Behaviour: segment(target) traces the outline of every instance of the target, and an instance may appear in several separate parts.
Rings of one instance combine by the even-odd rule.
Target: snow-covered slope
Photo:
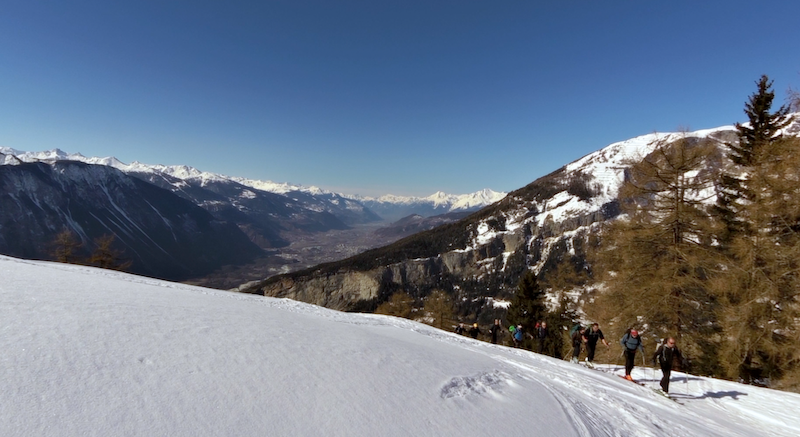
[[[548,227],[550,231],[538,242],[540,254],[535,257],[537,261],[531,266],[535,272],[540,272],[548,261],[550,252],[556,245],[565,243],[571,256],[575,254],[573,240],[576,236],[580,238],[596,231],[601,220],[615,217],[617,196],[624,179],[626,170],[632,162],[639,161],[654,151],[658,144],[669,144],[682,139],[710,140],[719,146],[718,156],[723,157],[726,152],[726,143],[738,141],[734,125],[714,128],[688,132],[654,133],[611,144],[571,163],[553,174],[547,183],[552,185],[551,192],[541,198],[533,199],[523,197],[528,194],[524,188],[509,194],[506,203],[512,206],[478,224],[473,238],[467,250],[475,250],[491,242],[519,233],[520,229]],[[783,132],[787,135],[800,135],[800,114],[795,114],[795,122]],[[490,221],[501,220],[504,225],[501,229],[489,225]],[[715,198],[712,192],[699,196],[713,202]],[[502,255],[507,259],[512,253],[508,251]],[[585,190],[575,190],[576,185],[582,186]]]
[[[475,436],[498,435],[584,436],[790,436],[800,435],[800,395],[674,373],[673,389],[677,402],[613,375],[615,366],[598,371],[520,350],[483,343],[406,320],[383,316],[342,313],[292,301],[222,292],[90,268],[0,257],[0,347],[3,351],[0,435],[17,436],[202,435],[273,436]],[[649,369],[634,374],[649,386],[656,384]]]

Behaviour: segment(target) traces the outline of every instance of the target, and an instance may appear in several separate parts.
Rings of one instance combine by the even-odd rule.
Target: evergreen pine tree
[[[539,286],[536,275],[532,271],[527,271],[522,277],[518,284],[517,290],[511,301],[508,312],[508,319],[512,324],[517,325],[522,324],[525,332],[533,335],[533,333],[536,322],[544,320],[547,313],[547,309],[545,303],[545,291]],[[532,349],[532,343],[530,339],[526,337],[523,341],[523,347],[527,349]]]
[[[764,164],[764,158],[774,144],[782,139],[781,131],[791,123],[788,107],[783,106],[774,112],[770,112],[775,95],[771,89],[772,83],[764,74],[757,83],[758,91],[745,103],[745,112],[750,122],[746,125],[735,123],[738,134],[738,143],[726,143],[729,150],[728,156],[734,164],[734,168],[722,175],[718,189],[717,215],[724,225],[723,231],[717,235],[725,248],[737,234],[750,234],[754,232],[752,220],[746,216],[746,205],[758,201],[764,187],[752,186],[755,182],[752,171]]]
[[[768,77],[764,76],[757,82],[758,88],[746,104],[745,111],[751,123],[737,126],[739,141],[728,145],[732,166],[722,180],[717,209],[722,224],[717,232],[723,272],[714,279],[715,288],[725,306],[721,319],[725,333],[721,359],[728,377],[750,382],[768,382],[774,378],[780,378],[787,370],[797,367],[800,351],[796,341],[799,313],[797,309],[798,271],[800,212],[796,200],[800,190],[797,155],[800,151],[796,139],[783,137],[780,132],[792,121],[785,106],[771,113],[774,96]]]
[[[434,327],[444,330],[452,330],[455,318],[454,313],[454,306],[451,297],[445,292],[441,290],[434,290],[430,295],[425,298],[423,310],[425,314],[424,321]]]
[[[607,225],[602,234],[602,249],[598,252],[597,271],[602,272],[603,290],[588,314],[596,320],[607,320],[619,330],[633,326],[649,326],[642,339],[652,341],[669,336],[679,339],[683,349],[707,368],[714,368],[716,360],[715,348],[707,343],[717,328],[714,297],[707,284],[709,270],[713,268],[712,241],[707,237],[711,228],[711,217],[705,207],[715,178],[705,170],[715,146],[707,142],[682,137],[658,139],[654,146],[654,151],[642,160],[631,165],[626,182],[620,190],[624,217]]]
[[[77,263],[79,260],[79,252],[82,245],[73,232],[65,228],[63,231],[58,234],[52,243],[53,249],[53,255],[56,261],[64,263]]]

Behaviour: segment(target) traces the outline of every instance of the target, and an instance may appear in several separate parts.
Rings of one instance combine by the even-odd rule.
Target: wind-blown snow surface
[[[728,382],[675,374],[672,385],[680,404],[613,375],[532,353],[483,343],[406,320],[383,316],[341,313],[298,302],[210,290],[91,268],[0,257],[0,343],[3,387],[0,396],[0,436],[111,436],[120,435],[217,436],[314,435],[339,436],[474,436],[503,435],[582,436],[707,436],[800,435],[800,396]],[[648,370],[634,375],[651,385],[657,384]]]

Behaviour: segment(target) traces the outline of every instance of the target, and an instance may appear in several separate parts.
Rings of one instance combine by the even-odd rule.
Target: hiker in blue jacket
[[[514,347],[520,348],[522,347],[522,343],[524,339],[525,333],[521,324],[518,324],[513,332],[512,336],[514,343]]]
[[[631,372],[634,366],[634,360],[637,348],[641,351],[644,356],[644,347],[636,329],[632,329],[623,336],[620,342],[624,349],[623,351],[625,358],[625,378],[632,381]]]

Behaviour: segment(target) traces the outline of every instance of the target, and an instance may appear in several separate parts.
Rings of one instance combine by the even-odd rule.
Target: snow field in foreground
[[[0,346],[4,352],[0,368],[3,384],[0,406],[0,436],[114,436],[121,435],[217,436],[312,435],[341,436],[470,436],[505,435],[588,436],[800,436],[800,395],[674,373],[671,389],[678,403],[618,377],[621,367],[609,365],[596,370],[528,352],[480,342],[403,319],[382,316],[342,313],[296,302],[206,289],[91,268],[0,257]],[[655,388],[661,372],[637,367],[634,377]]]

